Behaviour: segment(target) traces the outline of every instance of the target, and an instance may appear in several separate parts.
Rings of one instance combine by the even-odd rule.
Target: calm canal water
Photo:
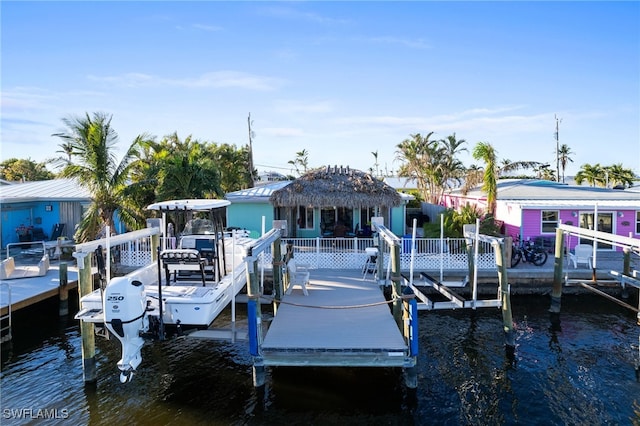
[[[640,424],[640,383],[636,373],[640,327],[636,325],[635,314],[596,296],[564,296],[559,324],[550,322],[548,297],[526,297],[512,298],[514,320],[517,326],[516,359],[509,363],[504,354],[501,313],[498,309],[446,312],[420,312],[419,389],[413,394],[404,390],[400,369],[292,368],[271,369],[265,391],[260,394],[252,387],[251,364],[245,345],[185,339],[145,345],[142,364],[132,383],[120,384],[115,364],[120,357],[120,346],[113,340],[97,339],[98,382],[92,387],[83,383],[79,329],[75,320],[54,321],[57,305],[41,304],[38,311],[17,316],[13,343],[2,347],[0,424],[129,425],[256,425],[269,424],[438,425],[627,425]],[[58,419],[38,420],[39,410],[47,410]],[[17,419],[15,413],[26,415],[28,419]]]

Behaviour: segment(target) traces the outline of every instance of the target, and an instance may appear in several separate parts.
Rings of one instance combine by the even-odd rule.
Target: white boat
[[[80,312],[74,317],[85,322],[93,323],[99,328],[104,327],[121,342],[123,349],[122,359],[118,363],[122,382],[128,382],[141,361],[140,349],[144,343],[143,336],[162,339],[169,333],[181,334],[190,330],[207,328],[245,286],[247,278],[245,257],[249,248],[258,240],[248,238],[245,234],[227,233],[223,228],[228,200],[175,200],[150,205],[148,209],[161,211],[162,215],[162,225],[165,231],[157,261],[121,277],[112,278],[103,289],[98,289],[80,299]],[[170,214],[187,216],[185,230],[176,237],[171,236],[168,218]]]

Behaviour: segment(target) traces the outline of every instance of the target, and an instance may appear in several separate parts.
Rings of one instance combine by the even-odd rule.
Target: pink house
[[[496,220],[503,222],[503,233],[508,236],[540,242],[552,250],[554,246],[556,226],[561,223],[592,229],[597,225],[597,230],[640,239],[640,191],[632,188],[627,190],[571,185],[550,181],[521,179],[498,180],[498,190],[496,210]],[[486,197],[479,187],[465,194],[455,191],[446,195],[444,201],[445,206],[458,209],[468,203],[484,211],[487,206]],[[566,242],[570,250],[580,242],[576,236]],[[611,245],[599,243],[598,250],[616,250]],[[593,244],[590,240],[581,243]]]

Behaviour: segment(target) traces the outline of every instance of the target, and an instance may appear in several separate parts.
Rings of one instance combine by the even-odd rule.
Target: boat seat
[[[160,257],[165,268],[167,286],[170,284],[170,276],[173,271],[174,275],[174,282],[177,282],[177,276],[180,271],[199,271],[201,275],[202,285],[205,286],[205,259],[201,258],[200,253],[194,249],[176,249],[172,250],[166,250],[161,252]]]

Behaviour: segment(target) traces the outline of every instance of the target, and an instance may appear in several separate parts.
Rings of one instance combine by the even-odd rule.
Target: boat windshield
[[[210,219],[197,218],[188,221],[185,226],[183,233],[183,235],[192,235],[215,234],[214,224]]]

